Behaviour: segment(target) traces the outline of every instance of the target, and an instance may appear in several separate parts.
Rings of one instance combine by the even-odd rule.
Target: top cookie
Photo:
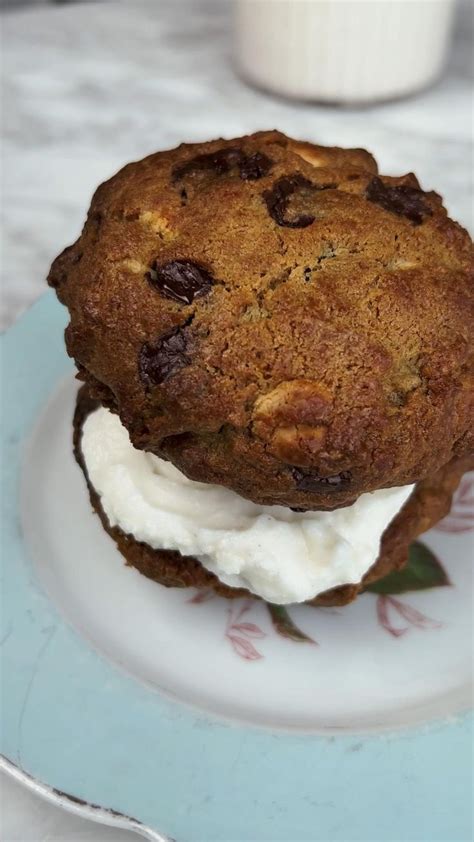
[[[352,503],[362,492],[421,480],[452,459],[473,451],[473,324],[472,247],[468,234],[448,217],[438,194],[423,192],[413,174],[395,178],[378,175],[375,160],[365,150],[328,148],[292,140],[277,132],[264,132],[233,140],[181,146],[128,165],[96,191],[81,237],[54,261],[48,280],[71,313],[66,335],[67,347],[97,398],[118,412],[135,445],[169,459],[192,479],[224,485],[257,502],[309,509],[330,509]]]

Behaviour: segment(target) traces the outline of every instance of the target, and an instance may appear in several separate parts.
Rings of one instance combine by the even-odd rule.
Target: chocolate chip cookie
[[[191,479],[221,484],[258,503],[322,510],[349,505],[363,492],[422,481],[473,450],[473,320],[472,245],[467,232],[449,218],[437,193],[423,191],[413,174],[395,178],[379,175],[373,157],[365,150],[328,148],[292,140],[277,132],[264,132],[232,140],[180,146],[128,165],[96,191],[81,237],[54,261],[48,280],[71,313],[66,335],[67,347],[92,395],[120,415],[134,445],[171,461]]]

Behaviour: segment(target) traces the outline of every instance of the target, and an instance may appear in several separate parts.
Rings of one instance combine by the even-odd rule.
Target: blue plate
[[[446,701],[444,720],[419,711],[416,727],[403,728],[403,720],[376,728],[379,722],[350,726],[341,715],[325,729],[323,712],[314,728],[300,711],[293,726],[273,710],[267,723],[252,712],[227,716],[225,704],[214,712],[212,704],[166,687],[160,692],[125,663],[120,666],[96,650],[102,647],[74,629],[66,609],[45,593],[40,569],[49,559],[34,560],[21,528],[31,514],[20,510],[20,478],[23,450],[41,411],[62,378],[73,371],[61,340],[67,314],[48,293],[3,337],[4,397],[2,436],[3,457],[2,496],[3,512],[1,673],[3,686],[1,742],[7,765],[60,799],[69,795],[77,810],[89,801],[101,819],[123,821],[134,816],[133,828],[185,842],[235,840],[365,840],[470,840],[472,836],[472,716],[458,712],[466,703]],[[56,494],[50,501],[49,481],[26,489],[26,508],[49,500],[51,521],[43,518],[36,528],[71,532],[70,543],[76,543],[73,514],[54,519],[55,506],[62,505]],[[240,675],[245,692],[257,685],[265,667],[253,654],[255,641],[235,656],[235,696],[239,694]],[[297,680],[291,665],[294,642],[281,640],[282,656],[272,666],[272,701]],[[368,674],[373,655],[362,634],[349,642],[359,665],[365,662]],[[442,630],[415,632],[435,657]],[[331,680],[334,699],[347,691],[343,674],[335,668]],[[162,589],[122,568],[129,581],[161,593]],[[317,648],[306,643],[305,658],[312,657],[312,672],[318,669]],[[187,611],[203,617],[207,604],[187,605]],[[383,641],[395,651],[400,641],[386,634]],[[219,640],[215,658],[227,657],[224,641]],[[134,618],[125,616],[122,633],[126,636]],[[166,669],[178,669],[181,648]],[[205,654],[215,681],[219,680],[211,666],[212,648]],[[95,595],[104,602],[113,601],[114,593]],[[335,629],[340,617],[322,618]],[[90,592],[99,590],[91,572]],[[424,662],[417,661],[418,676],[423,674]],[[225,609],[210,603],[214,613]],[[40,557],[44,545],[38,537]],[[321,673],[321,693],[326,679]]]

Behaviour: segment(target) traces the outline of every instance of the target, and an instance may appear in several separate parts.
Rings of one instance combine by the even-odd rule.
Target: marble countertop
[[[472,122],[471,75],[472,15],[468,5],[460,6],[451,58],[443,79],[434,87],[413,98],[396,103],[359,110],[286,102],[247,87],[237,76],[232,65],[231,3],[213,0],[162,0],[154,2],[76,4],[59,7],[46,6],[4,14],[4,85],[3,196],[2,326],[8,325],[44,288],[44,279],[53,256],[78,235],[94,187],[124,163],[181,141],[235,135],[261,128],[277,127],[287,133],[329,144],[363,146],[375,152],[382,170],[393,175],[415,170],[424,186],[441,192],[451,213],[468,227],[472,224],[472,193],[469,178],[472,162]]]
[[[375,153],[384,172],[398,174],[414,169],[425,188],[440,191],[451,214],[472,229],[472,122],[471,77],[472,15],[468,4],[459,7],[453,48],[446,72],[437,86],[405,101],[359,110],[287,102],[248,88],[235,73],[232,60],[230,3],[217,0],[162,0],[158,2],[108,3],[43,6],[3,14],[3,59],[4,83],[2,305],[1,326],[8,326],[45,288],[45,277],[52,258],[79,234],[93,188],[127,161],[186,140],[237,135],[258,129],[276,127],[290,134],[333,145],[364,146]],[[79,819],[57,814],[9,781],[4,787],[4,806],[8,809],[3,831],[4,842],[37,842],[41,840],[122,839],[118,832],[86,828]]]

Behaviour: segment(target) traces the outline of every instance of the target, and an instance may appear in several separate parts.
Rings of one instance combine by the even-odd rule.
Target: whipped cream
[[[414,485],[379,490],[361,495],[353,505],[330,512],[296,513],[285,507],[256,505],[224,487],[196,482],[187,478],[169,462],[134,448],[118,417],[103,407],[88,416],[83,427],[82,450],[90,481],[97,492],[110,524],[156,549],[178,550],[182,555],[194,556],[228,586],[246,588],[269,602],[284,604],[307,601],[325,590],[348,583],[358,583],[377,557],[383,532],[410,495]]]

